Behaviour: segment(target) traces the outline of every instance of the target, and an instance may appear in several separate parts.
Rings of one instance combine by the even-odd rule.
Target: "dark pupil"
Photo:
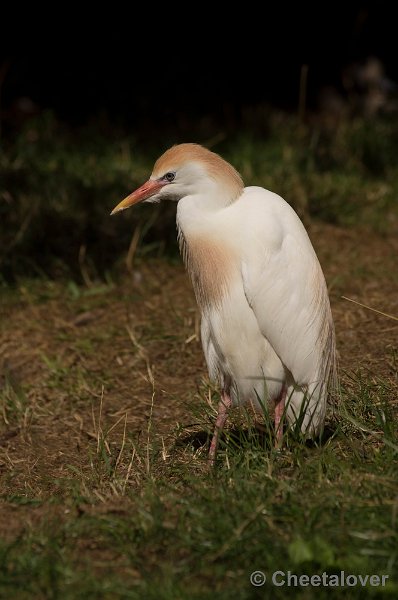
[[[166,180],[170,182],[174,180],[175,176],[175,174],[171,172],[167,173],[166,173],[164,177]]]

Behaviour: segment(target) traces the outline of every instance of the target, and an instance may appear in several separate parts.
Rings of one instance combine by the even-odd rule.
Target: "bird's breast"
[[[237,272],[235,256],[231,247],[219,240],[214,239],[208,236],[197,234],[186,237],[180,229],[179,234],[180,250],[192,281],[198,304],[202,309],[221,304],[228,291]]]

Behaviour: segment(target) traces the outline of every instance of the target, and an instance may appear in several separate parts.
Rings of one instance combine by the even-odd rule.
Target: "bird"
[[[118,204],[111,214],[124,210],[142,201],[153,202],[168,200],[177,202],[176,221],[180,251],[191,280],[201,316],[201,341],[210,379],[220,386],[220,401],[208,455],[209,465],[215,464],[219,439],[231,407],[250,404],[257,412],[267,409],[274,421],[275,445],[279,449],[283,443],[283,427],[297,425],[308,439],[322,434],[329,395],[336,377],[336,352],[335,331],[326,282],[321,266],[303,223],[289,203],[273,192],[257,186],[244,187],[242,177],[234,167],[215,152],[195,143],[180,143],[169,148],[158,159],[148,180]]]

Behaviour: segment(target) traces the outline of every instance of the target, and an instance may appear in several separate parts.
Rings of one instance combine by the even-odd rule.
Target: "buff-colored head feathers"
[[[178,171],[178,168],[189,162],[199,163],[203,165],[210,177],[221,184],[224,189],[228,189],[232,198],[235,199],[241,195],[244,186],[240,174],[226,161],[217,154],[209,150],[198,144],[190,143],[183,143],[172,147],[165,152],[156,162],[153,170],[152,177],[156,179],[162,176],[169,171]]]

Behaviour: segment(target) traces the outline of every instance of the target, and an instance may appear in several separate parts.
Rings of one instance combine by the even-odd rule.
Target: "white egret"
[[[327,288],[321,267],[302,222],[289,204],[276,194],[259,187],[245,187],[238,172],[218,155],[197,144],[186,143],[172,147],[157,160],[150,179],[116,206],[112,214],[145,200],[152,202],[169,199],[177,201],[177,226],[181,253],[191,278],[201,315],[201,339],[210,377],[221,385],[221,395],[214,433],[209,452],[209,462],[214,463],[219,436],[231,406],[248,403],[259,409],[265,406],[273,408],[277,444],[281,442],[283,415],[290,425],[298,421],[304,434],[309,437],[318,435],[323,428],[330,380],[335,372],[335,335]]]

